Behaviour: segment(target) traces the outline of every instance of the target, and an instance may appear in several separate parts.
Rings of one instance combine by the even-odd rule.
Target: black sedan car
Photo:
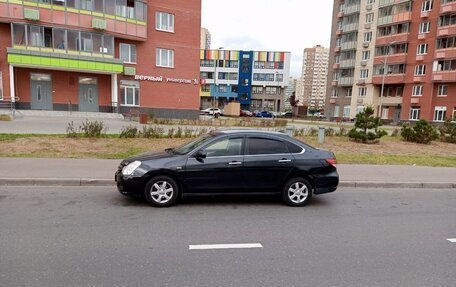
[[[170,148],[160,152],[146,153],[123,160],[115,174],[115,178],[119,192],[124,195],[137,195],[142,196],[152,205],[158,207],[167,207],[172,205],[182,196],[194,194],[202,195],[207,194],[280,194],[284,202],[291,206],[302,206],[307,204],[313,194],[321,194],[335,191],[339,182],[339,178],[336,168],[336,160],[333,153],[317,149],[282,133],[251,130],[219,130],[208,133],[185,145],[178,148]]]

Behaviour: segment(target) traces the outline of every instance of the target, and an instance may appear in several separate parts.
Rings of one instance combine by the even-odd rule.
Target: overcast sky
[[[202,26],[209,29],[212,37],[211,49],[222,47],[226,49],[249,50],[286,51],[292,53],[291,66],[291,75],[297,77],[301,75],[302,58],[304,48],[312,47],[319,44],[329,48],[330,41],[332,10],[333,0],[230,0],[226,1],[216,0],[202,0]]]

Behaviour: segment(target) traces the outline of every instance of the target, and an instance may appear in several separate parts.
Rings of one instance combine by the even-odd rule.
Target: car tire
[[[282,199],[285,204],[290,206],[297,207],[304,206],[310,201],[312,194],[312,187],[310,183],[306,179],[302,178],[293,178],[288,181],[284,186],[282,193]]]
[[[145,187],[144,193],[146,201],[151,205],[155,207],[169,207],[176,203],[180,193],[179,188],[176,182],[171,178],[167,176],[156,176],[149,180]]]

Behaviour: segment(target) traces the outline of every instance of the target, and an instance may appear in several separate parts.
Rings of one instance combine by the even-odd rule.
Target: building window
[[[423,22],[425,23],[420,23],[419,28],[419,34],[428,33],[430,32],[430,22]]]
[[[434,117],[434,121],[444,121],[446,117],[446,106],[436,106],[435,108]]]
[[[364,106],[357,106],[356,113],[358,114],[364,111]]]
[[[174,32],[174,15],[172,14],[167,13],[163,12],[157,12],[155,13],[156,19],[156,30],[170,32]]]
[[[136,63],[136,46],[131,44],[128,44],[120,43],[120,59],[127,63]]]
[[[347,90],[346,97],[352,97],[352,88],[348,88]]]
[[[439,85],[438,88],[438,96],[447,96],[448,89],[448,85]]]
[[[122,101],[122,105],[125,106],[138,106],[140,105],[139,100],[139,84],[138,82],[134,82],[128,81],[128,83],[121,83],[120,90],[120,96]]]
[[[374,20],[374,13],[370,13],[366,14],[366,23],[372,23]]]
[[[359,97],[366,97],[367,95],[367,87],[363,87],[359,88],[359,94],[358,92]]]
[[[421,11],[424,12],[431,11],[432,9],[433,1],[431,0],[427,0],[422,3],[422,7]]]
[[[200,72],[200,79],[212,79],[210,80],[214,79],[214,73],[212,72]]]
[[[218,92],[221,93],[226,93],[228,92],[228,88],[227,85],[222,85],[218,86]]]
[[[367,4],[371,4],[375,3],[375,0],[367,0]]]
[[[204,92],[210,92],[210,85],[206,84],[202,85],[201,86],[201,91]]]
[[[417,55],[422,55],[427,54],[428,48],[428,44],[419,44],[417,47]]]
[[[276,77],[276,81],[278,82],[282,82],[283,80],[283,74],[278,74],[277,72]]]
[[[362,54],[362,60],[369,60],[370,58],[370,51],[363,51]]]
[[[161,67],[174,68],[174,51],[172,50],[157,48],[156,51],[156,66]]]
[[[336,89],[332,89],[331,94],[331,98],[337,98],[338,96],[338,90]]]
[[[410,115],[409,119],[412,120],[419,120],[420,118],[420,108],[418,107],[412,107],[410,111]]]
[[[367,69],[361,69],[360,72],[360,78],[363,79],[367,79],[369,76],[369,70]]]
[[[397,87],[396,92],[396,97],[402,97],[403,93],[403,87]]]
[[[252,89],[252,94],[262,94],[263,92],[263,87],[253,86]]]
[[[365,32],[364,35],[364,42],[371,42],[372,38],[372,32]]]
[[[340,110],[340,106],[336,105],[338,106],[335,106],[334,113],[334,117],[339,117]]]
[[[425,75],[425,70],[426,66],[424,65],[419,65],[415,66],[415,76],[421,76]]]
[[[266,87],[266,94],[271,94],[273,95],[280,94],[280,93],[277,87]]]
[[[343,116],[348,118],[349,116],[350,118],[350,105],[345,105],[344,107],[344,111]]]
[[[200,66],[203,67],[214,67],[214,60],[200,60]]]
[[[413,86],[412,92],[412,96],[422,96],[423,92],[423,86],[421,85],[417,85]]]

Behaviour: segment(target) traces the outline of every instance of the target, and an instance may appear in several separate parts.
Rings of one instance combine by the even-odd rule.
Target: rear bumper
[[[337,189],[339,182],[339,176],[336,170],[334,170],[334,171],[327,174],[315,176],[315,187],[314,194],[321,194],[333,192]]]

